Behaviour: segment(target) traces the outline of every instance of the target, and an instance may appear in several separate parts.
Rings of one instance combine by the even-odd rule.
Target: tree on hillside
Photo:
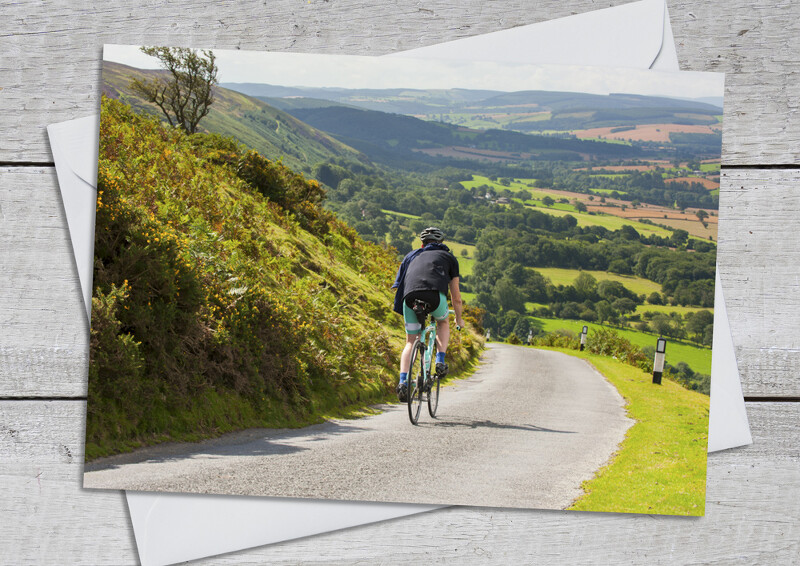
[[[595,294],[597,287],[597,279],[589,273],[581,272],[575,279],[573,283],[574,288],[582,299],[586,299],[591,297]]]
[[[213,102],[212,87],[218,83],[217,74],[218,70],[213,52],[204,50],[200,54],[192,49],[176,47],[142,47],[141,52],[157,58],[169,75],[160,75],[153,79],[134,79],[130,85],[132,90],[160,108],[170,125],[179,127],[191,134],[196,132],[200,120],[207,115]]]

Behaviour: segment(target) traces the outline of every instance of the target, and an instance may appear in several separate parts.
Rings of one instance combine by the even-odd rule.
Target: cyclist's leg
[[[412,347],[418,335],[420,334],[422,327],[416,315],[409,305],[404,300],[403,305],[403,315],[407,341],[401,354],[400,369],[400,373],[408,373]]]
[[[436,344],[437,348],[436,367],[437,373],[442,375],[446,373],[447,367],[443,360],[449,343],[450,335],[449,316],[447,300],[443,293],[440,293],[440,299],[439,304],[433,312],[432,315],[437,324],[436,335]]]

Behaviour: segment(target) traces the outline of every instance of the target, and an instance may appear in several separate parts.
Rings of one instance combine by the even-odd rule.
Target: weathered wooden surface
[[[67,0],[20,2],[0,5],[0,319],[0,399],[0,460],[0,564],[135,564],[137,559],[124,498],[119,492],[90,492],[79,489],[83,452],[87,334],[77,276],[45,131],[46,124],[86,115],[98,108],[100,48],[104,42],[368,54],[382,54],[621,4],[627,0],[551,0],[496,2],[442,0],[365,3],[361,0],[246,0],[225,3],[195,0],[179,3],[121,0],[94,5]],[[800,497],[800,403],[794,402],[747,403],[754,439],[753,446],[713,455],[709,458],[707,516],[702,519],[456,508],[205,560],[202,564],[389,563],[405,562],[594,564],[599,563],[798,563],[800,534],[797,501]],[[745,396],[800,398],[798,325],[800,273],[796,219],[800,214],[800,116],[798,106],[800,59],[800,4],[792,2],[668,1],[680,61],[684,69],[726,72],[724,164],[721,211],[720,266]],[[764,167],[773,163],[791,166],[781,170]]]
[[[0,162],[50,162],[43,124],[84,116],[97,109],[99,90],[99,58],[103,43],[162,44],[235,49],[283,50],[376,55],[460,38],[626,3],[622,0],[595,2],[590,0],[493,2],[438,0],[423,2],[412,0],[370,3],[359,0],[242,0],[235,2],[200,0],[172,3],[121,0],[93,5],[67,0],[42,3],[24,2],[7,4],[3,9],[3,30],[0,34],[0,85],[3,89],[0,116],[4,134],[0,140]],[[744,0],[705,2],[696,0],[668,2],[680,61],[686,70],[728,72],[725,113],[724,162],[729,165],[777,163],[797,163],[797,148],[800,143],[800,118],[797,95],[800,78],[800,4],[788,1],[752,3]]]
[[[800,508],[795,504],[800,493],[800,446],[796,441],[800,410],[798,403],[750,403],[748,407],[754,436],[753,446],[710,455],[708,470],[708,500],[705,517],[699,519],[632,515],[467,508],[453,508],[201,561],[205,564],[311,564],[436,562],[471,563],[623,564],[648,562],[658,564],[717,563],[787,564],[796,561],[800,547]],[[0,509],[15,520],[0,520],[1,557],[17,557],[12,563],[136,564],[135,548],[127,522],[127,513],[121,493],[82,490],[79,485],[81,471],[84,403],[68,401],[0,401],[0,482]]]

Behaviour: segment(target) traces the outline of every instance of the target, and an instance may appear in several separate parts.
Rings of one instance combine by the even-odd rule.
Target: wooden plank
[[[750,403],[748,407],[754,438],[753,446],[710,455],[706,517],[700,519],[613,514],[466,508],[454,508],[247,551],[198,562],[202,564],[305,564],[404,563],[408,561],[448,561],[461,564],[500,563],[596,564],[600,556],[603,563],[735,563],[792,563],[800,551],[800,510],[795,503],[800,495],[800,446],[796,441],[800,415],[799,403]],[[0,537],[4,557],[14,557],[14,563],[134,564],[136,556],[124,501],[119,493],[80,489],[85,402],[4,401],[0,403],[0,513]]]
[[[800,350],[797,339],[800,332],[800,324],[797,315],[800,310],[800,255],[796,225],[800,204],[800,170],[747,170],[722,172],[721,181],[719,251],[720,272],[745,395],[760,396],[783,395],[800,396],[800,383],[796,378],[800,363]]]
[[[45,402],[41,401],[0,401],[0,496],[0,556],[11,563],[130,564],[136,563],[135,544],[123,493],[118,491],[88,491],[81,488],[82,481],[84,402],[76,401]]]
[[[88,337],[79,285],[54,170],[50,168],[25,167],[0,169],[0,209],[3,220],[0,224],[0,312],[5,313],[0,322],[0,396],[83,396],[86,392]],[[800,254],[793,224],[800,211],[800,170],[744,170],[724,172],[721,181],[720,267],[745,395],[755,396],[800,396],[800,383],[795,377],[800,371],[800,350],[797,346],[798,320],[794,313],[800,312]]]
[[[138,0],[120,0],[97,8],[67,0],[44,3],[19,3],[3,8],[4,30],[0,37],[0,84],[4,101],[0,108],[4,134],[0,140],[0,162],[50,162],[44,125],[96,112],[100,83],[99,60],[103,43],[182,45],[234,49],[283,50],[376,55],[461,38],[625,3],[621,0],[609,0],[599,4],[590,0],[539,0],[535,3],[434,0],[421,5],[413,0],[398,0],[390,5],[349,0],[272,1],[248,0],[222,4],[209,0],[192,0],[178,4],[155,3],[142,10]],[[669,1],[679,58],[686,70],[728,72],[725,115],[724,162],[728,164],[798,163],[796,149],[800,140],[800,120],[795,97],[799,63],[795,55],[800,49],[800,4],[789,2],[757,6],[743,0],[725,2]]]
[[[714,2],[667,0],[680,63],[682,69],[726,73],[726,85],[723,142],[723,163],[730,165],[755,164],[797,164],[800,139],[800,116],[797,97],[800,44],[800,6],[797,2],[767,3],[738,2],[723,4]]]
[[[64,212],[54,168],[27,167],[23,168],[0,168],[0,313],[0,392],[0,396],[15,395],[85,396],[88,361],[88,326]]]

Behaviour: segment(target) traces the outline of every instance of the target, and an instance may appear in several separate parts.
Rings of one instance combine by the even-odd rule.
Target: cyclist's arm
[[[459,285],[459,277],[454,277],[449,284],[450,293],[454,311],[455,311],[456,323],[459,327],[464,327],[462,316],[463,305]]]

